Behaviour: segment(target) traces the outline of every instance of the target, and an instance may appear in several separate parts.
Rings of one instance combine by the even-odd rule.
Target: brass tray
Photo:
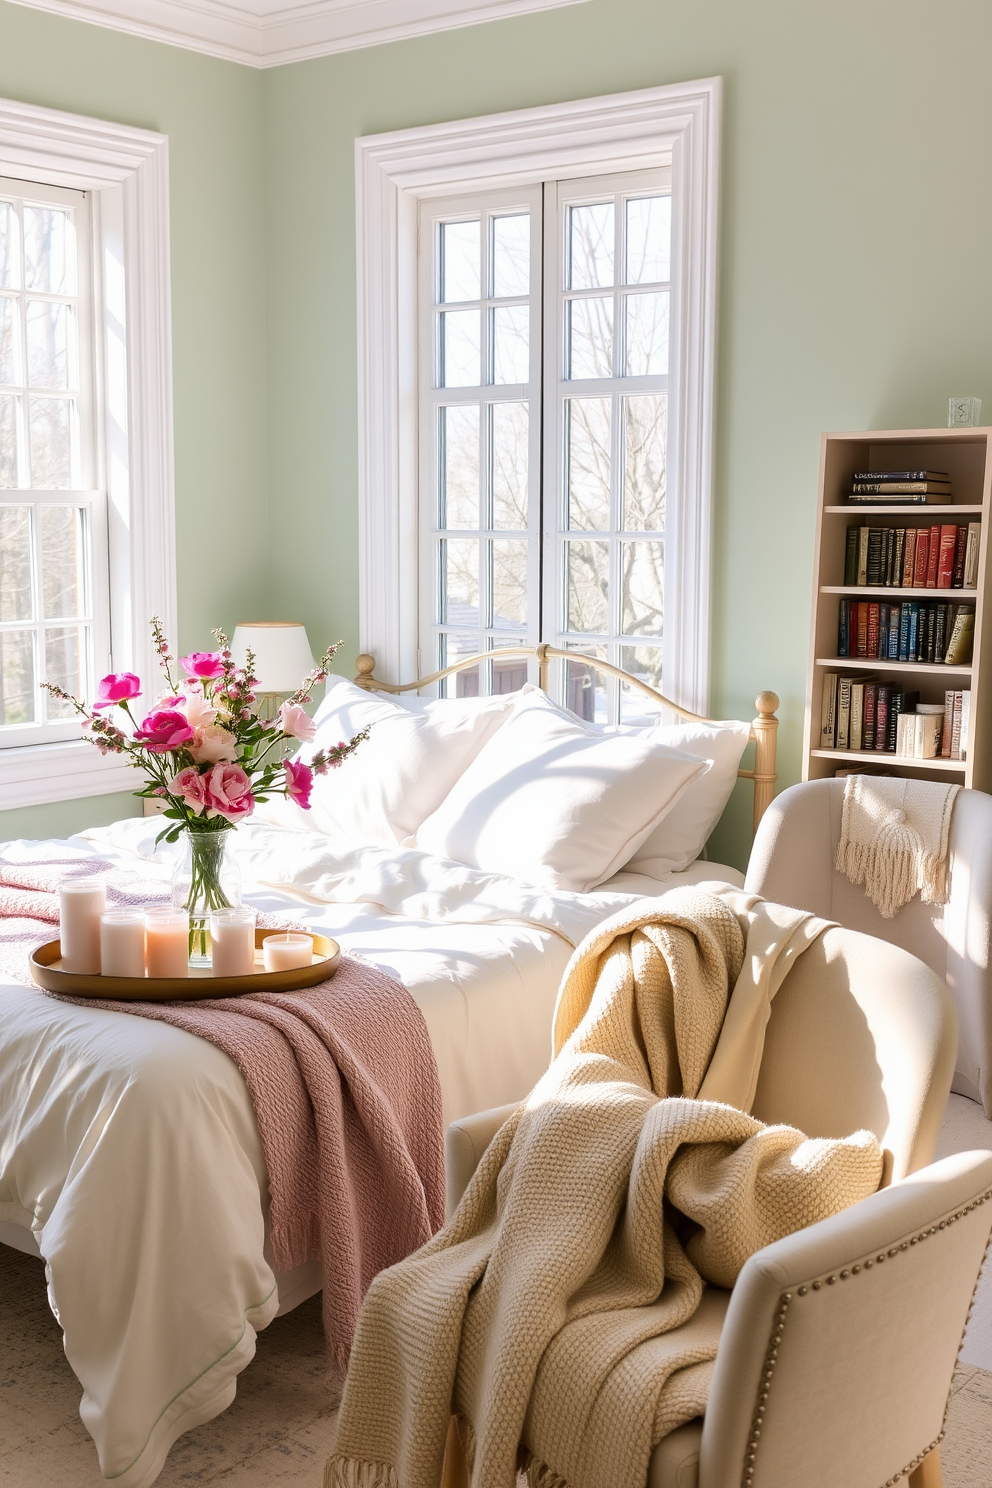
[[[35,981],[44,989],[73,996],[103,999],[153,1001],[185,1001],[227,997],[256,992],[289,992],[323,982],[333,975],[340,961],[341,949],[336,940],[309,932],[313,943],[313,960],[311,966],[267,973],[262,962],[262,942],[267,936],[280,933],[277,929],[268,928],[255,931],[255,970],[251,976],[214,977],[210,968],[190,968],[189,978],[153,978],[119,977],[70,973],[62,969],[60,940],[55,939],[36,949],[30,957],[30,968]]]

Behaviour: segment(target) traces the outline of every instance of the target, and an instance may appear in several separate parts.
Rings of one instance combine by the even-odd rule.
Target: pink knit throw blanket
[[[440,1090],[436,1063],[423,1017],[406,988],[381,971],[351,957],[342,957],[336,976],[316,987],[289,994],[260,994],[194,1003],[123,1002],[67,998],[63,1000],[171,1023],[212,1042],[236,1063],[251,1094],[268,1175],[271,1252],[280,1271],[319,1258],[323,1269],[323,1315],[331,1368],[343,1378],[362,1296],[375,1275],[421,1246],[444,1221],[444,1172]],[[53,937],[58,918],[57,885],[66,878],[99,873],[106,878],[108,905],[150,903],[168,896],[164,884],[102,861],[54,858],[22,865],[0,863],[0,972],[34,986],[26,962],[31,949]]]

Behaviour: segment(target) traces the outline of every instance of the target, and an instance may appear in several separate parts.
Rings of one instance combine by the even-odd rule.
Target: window
[[[520,685],[523,663],[496,655],[502,646],[539,643],[594,654],[641,676],[695,712],[708,710],[710,545],[720,80],[710,80],[371,137],[357,142],[360,461],[361,642],[383,680],[403,681],[478,651],[492,656],[451,688],[500,692]],[[557,696],[586,717],[633,723],[645,705],[578,662],[552,668]]]
[[[0,179],[0,746],[79,736],[72,709],[41,691],[42,679],[53,680],[77,696],[92,693],[95,663],[109,656],[109,598],[105,494],[98,490],[95,442],[93,299],[90,267],[88,203],[83,193]]]
[[[420,245],[422,286],[421,371],[422,670],[441,669],[467,655],[547,640],[557,647],[592,654],[660,686],[663,671],[664,551],[671,234],[670,170],[544,184],[517,195],[473,196],[421,205]],[[604,722],[631,721],[644,715],[644,697],[578,662],[556,670],[559,698],[577,713]],[[526,678],[525,661],[497,658],[447,680],[457,694],[512,690]]]

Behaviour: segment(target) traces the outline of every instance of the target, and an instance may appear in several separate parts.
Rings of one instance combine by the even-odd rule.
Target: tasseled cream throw
[[[745,1112],[753,1100],[771,1000],[794,960],[826,927],[806,914],[712,885],[674,890],[609,919],[578,948],[566,972],[555,1013],[554,1062],[526,1101],[493,1139],[451,1223],[419,1252],[375,1279],[361,1313],[325,1488],[438,1488],[450,1415],[457,1413],[476,1488],[514,1488],[519,1452],[534,1488],[587,1488],[644,1483],[652,1447],[667,1433],[704,1410],[726,1300],[729,1289],[749,1254],[778,1238],[828,1216],[876,1190],[883,1166],[875,1137],[863,1131],[843,1140],[808,1140],[792,1128],[764,1126]]]
[[[890,918],[919,891],[925,903],[941,904],[947,901],[946,864],[951,814],[960,786],[882,776],[852,775],[846,779],[841,833],[836,856],[836,868],[854,884],[864,884],[866,893],[884,918]]]

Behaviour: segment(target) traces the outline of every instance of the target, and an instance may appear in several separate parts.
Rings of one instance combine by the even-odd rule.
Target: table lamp
[[[239,667],[245,666],[249,648],[254,655],[254,673],[257,679],[256,693],[266,701],[268,716],[274,716],[277,696],[294,693],[316,665],[304,625],[299,622],[241,622],[236,625],[231,643],[232,656]]]

